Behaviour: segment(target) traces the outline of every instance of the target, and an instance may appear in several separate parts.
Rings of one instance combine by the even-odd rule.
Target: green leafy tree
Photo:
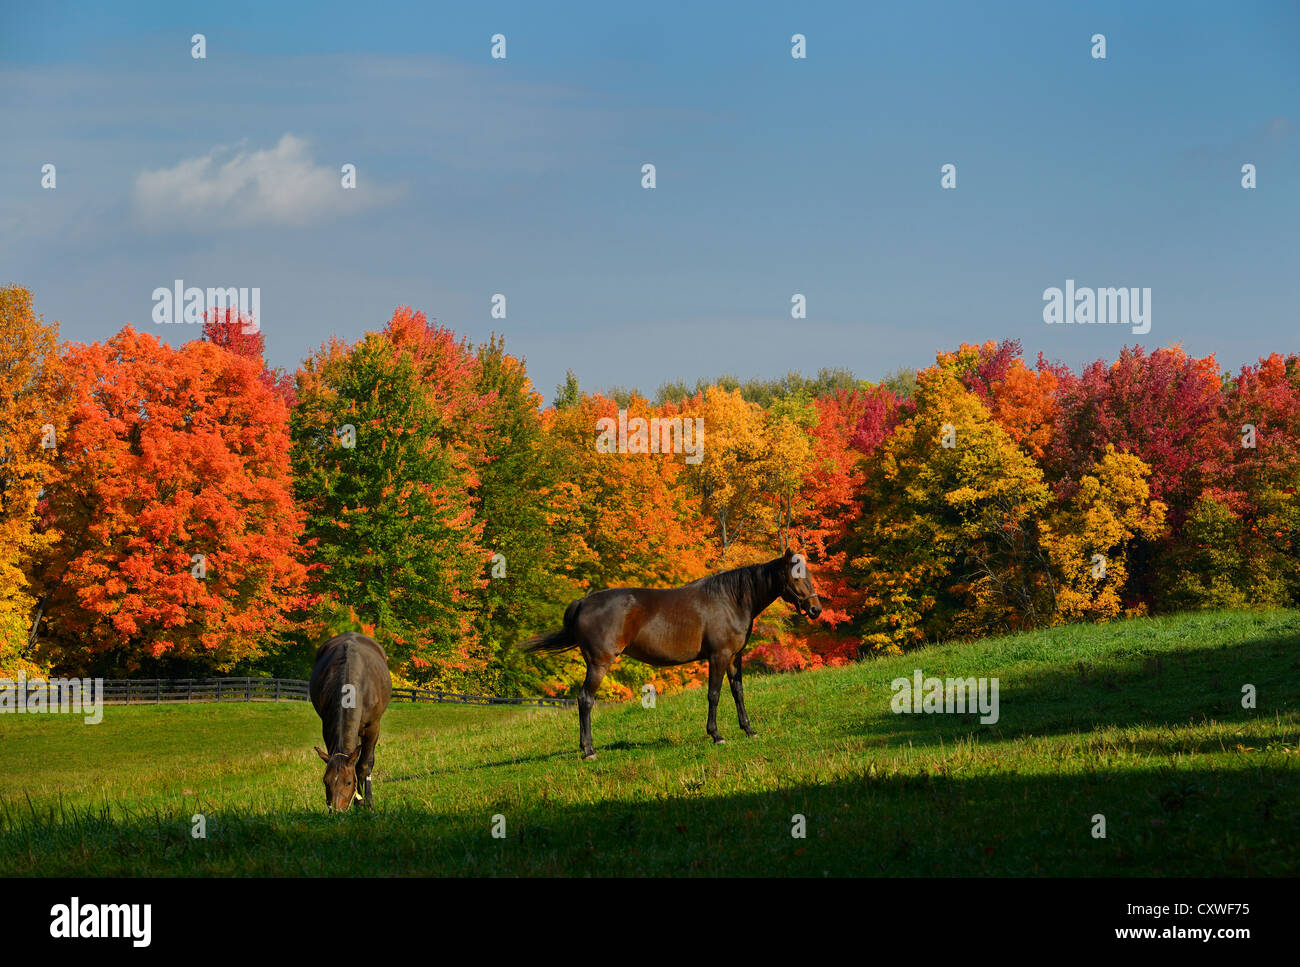
[[[487,656],[475,624],[489,554],[481,542],[483,524],[475,519],[471,494],[478,481],[475,454],[467,453],[463,442],[481,429],[481,401],[473,386],[473,359],[444,329],[431,329],[422,316],[400,308],[383,333],[369,333],[351,348],[333,341],[308,360],[298,375],[298,404],[292,419],[293,459],[298,499],[309,515],[306,530],[311,556],[311,584],[319,614],[349,608],[374,627],[393,665],[413,680],[448,687],[485,687]]]
[[[566,603],[581,595],[581,586],[562,572],[571,547],[578,539],[575,516],[557,513],[567,496],[557,479],[554,462],[544,445],[540,400],[526,374],[521,361],[505,352],[504,341],[493,336],[489,343],[480,346],[476,355],[476,390],[485,398],[487,425],[482,437],[483,459],[473,497],[475,516],[483,522],[481,542],[492,555],[485,568],[488,578],[482,590],[476,620],[478,632],[491,654],[497,688],[504,694],[537,693],[549,677],[545,666],[555,663],[552,655],[520,652],[512,646],[538,628],[560,624]]]

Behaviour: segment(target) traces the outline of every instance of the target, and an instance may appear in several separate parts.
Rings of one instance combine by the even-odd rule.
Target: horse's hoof
[[[581,755],[582,761],[594,761],[596,758],[596,753],[593,751],[588,753],[582,753]]]
[[[726,740],[720,737],[715,737],[713,741],[715,745],[725,744]]]
[[[747,730],[746,735],[751,738],[756,737],[758,734],[756,730]]]

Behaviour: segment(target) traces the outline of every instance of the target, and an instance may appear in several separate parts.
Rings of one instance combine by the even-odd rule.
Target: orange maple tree
[[[45,521],[61,533],[61,543],[39,571],[38,586],[48,605],[39,647],[67,669],[136,671],[164,659],[222,671],[257,654],[284,626],[305,578],[297,546],[303,520],[292,499],[288,456],[287,407],[263,381],[259,364],[209,343],[195,340],[177,349],[127,327],[106,342],[70,347],[64,362],[73,380],[71,412],[55,476],[41,504]]]

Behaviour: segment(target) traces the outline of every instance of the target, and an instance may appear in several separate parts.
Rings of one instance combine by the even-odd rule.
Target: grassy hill
[[[578,761],[576,712],[393,704],[375,765],[375,813],[325,814],[317,718],[307,703],[109,708],[97,727],[70,716],[0,716],[0,875],[473,874],[1020,875],[1294,875],[1300,867],[1300,613],[1205,613],[1086,626],[931,648],[854,667],[747,679],[747,701],[758,737],[741,734],[725,688],[718,719],[727,744],[714,747],[704,734],[705,695],[697,690],[661,699],[653,711],[636,704],[598,707],[593,721],[599,760]],[[895,715],[889,682],[919,669],[934,676],[998,676],[1001,718],[983,726],[974,714]],[[206,815],[207,839],[191,838],[191,816]],[[1258,708],[1242,709],[1242,685],[1257,688]],[[791,837],[794,814],[805,816],[806,838]],[[1092,836],[1094,814],[1105,815],[1107,838]],[[506,839],[490,835],[497,814],[505,816]]]

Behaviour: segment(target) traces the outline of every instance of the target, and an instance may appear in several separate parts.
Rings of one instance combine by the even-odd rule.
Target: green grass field
[[[0,875],[385,875],[600,874],[717,875],[1294,875],[1300,867],[1300,766],[1300,612],[1203,614],[1087,626],[939,647],[841,669],[747,679],[747,701],[758,737],[744,737],[725,687],[718,720],[727,744],[714,747],[704,734],[705,694],[697,690],[661,699],[653,711],[634,703],[596,708],[594,724],[598,761],[577,759],[577,711],[392,705],[377,755],[374,812],[325,813],[316,713],[305,703],[109,707],[96,727],[71,716],[0,716]],[[985,727],[972,715],[895,715],[889,682],[916,669],[938,676],[998,676],[1001,720]],[[1241,689],[1248,682],[1258,690],[1258,709],[1242,709]],[[207,839],[191,837],[191,816],[206,815]],[[1108,836],[1094,839],[1092,816],[1104,814]],[[806,817],[806,838],[790,835],[795,813]],[[505,839],[491,836],[496,814],[505,816]]]

